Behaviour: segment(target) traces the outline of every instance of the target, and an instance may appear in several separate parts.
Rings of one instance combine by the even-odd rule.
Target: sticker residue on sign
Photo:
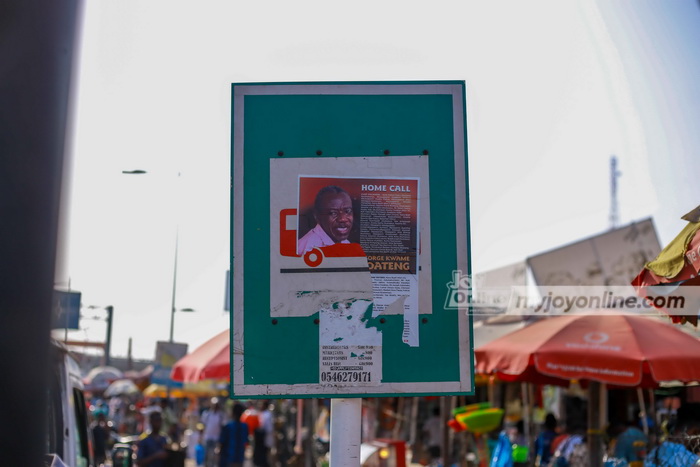
[[[362,385],[371,386],[380,384],[382,373],[382,333],[375,327],[370,326],[372,315],[372,300],[352,300],[334,303],[333,306],[320,311],[319,338],[320,349],[319,354],[319,383],[326,385],[355,386]]]

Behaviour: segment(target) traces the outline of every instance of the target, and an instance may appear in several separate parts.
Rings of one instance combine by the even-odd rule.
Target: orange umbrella
[[[171,372],[171,378],[175,381],[179,381],[189,383],[193,383],[207,379],[230,380],[230,344],[229,329],[215,336],[175,363]]]
[[[501,380],[566,385],[571,380],[591,380],[616,386],[639,387],[656,387],[663,381],[679,381],[683,382],[700,381],[700,340],[669,324],[648,317],[617,313],[613,314],[603,310],[594,314],[566,315],[547,318],[495,340],[475,350],[477,373],[496,374]]]

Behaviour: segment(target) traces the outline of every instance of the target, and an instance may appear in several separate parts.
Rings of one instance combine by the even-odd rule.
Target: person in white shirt
[[[211,399],[211,407],[203,412],[201,421],[204,425],[204,430],[203,434],[206,453],[205,456],[205,467],[217,467],[217,459],[216,450],[219,440],[222,428],[225,423],[225,414],[217,397]]]

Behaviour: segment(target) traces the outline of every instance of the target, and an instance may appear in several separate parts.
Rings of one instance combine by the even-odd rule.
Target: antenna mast
[[[617,158],[614,154],[610,158],[610,208],[609,222],[610,220],[610,229],[614,229],[617,228],[619,221],[619,216],[617,194],[617,179],[622,173],[618,169]]]

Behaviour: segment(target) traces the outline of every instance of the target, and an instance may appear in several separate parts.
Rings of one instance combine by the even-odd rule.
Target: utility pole
[[[104,352],[105,358],[105,366],[109,366],[111,363],[111,344],[112,334],[113,312],[113,306],[109,305],[104,308],[107,312],[107,330],[105,346]]]
[[[619,218],[617,194],[617,178],[622,174],[618,169],[617,157],[613,154],[610,158],[610,213],[609,217],[610,227],[611,230],[617,228],[619,222]]]
[[[127,362],[127,370],[132,370],[133,368],[132,347],[132,339],[130,336],[128,340]]]

